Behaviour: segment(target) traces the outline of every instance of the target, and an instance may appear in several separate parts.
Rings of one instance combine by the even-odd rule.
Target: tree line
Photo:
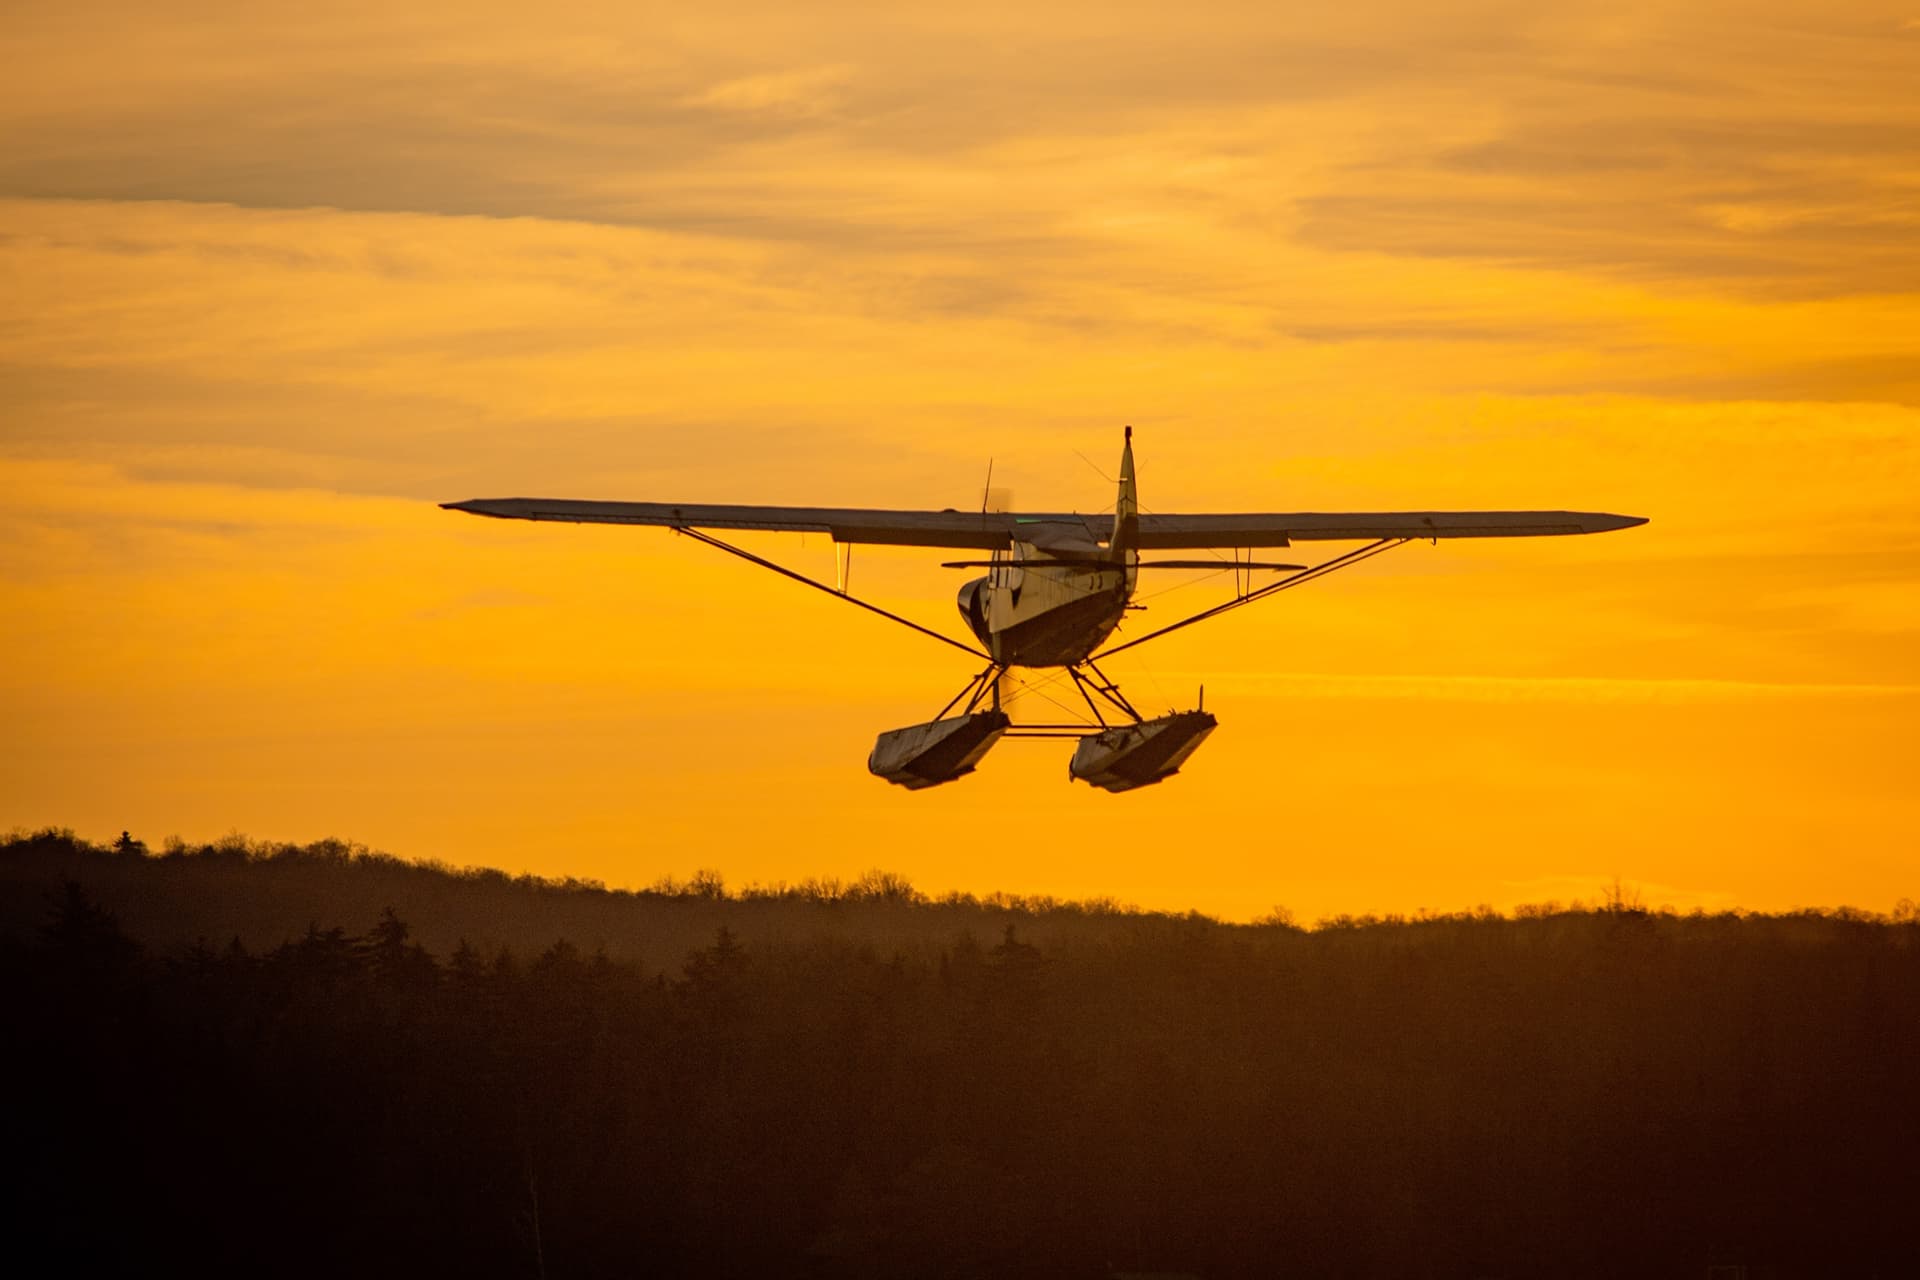
[[[312,918],[267,943],[237,924],[281,898],[275,857],[118,852],[45,832],[0,845],[10,913],[0,929],[0,975],[20,1079],[7,1123],[7,1206],[16,1247],[84,1269],[524,1275],[1114,1275],[1700,1276],[1717,1264],[1771,1276],[1896,1275],[1912,1269],[1914,1157],[1920,1132],[1920,920],[1849,913],[1662,915],[1618,897],[1589,909],[1251,927],[1120,909],[937,903],[906,892],[813,903],[667,892],[625,900],[632,929],[690,913],[703,935],[667,958],[654,940],[531,938],[554,919],[602,921],[546,901],[594,888],[494,884],[487,941],[387,903],[349,918],[323,911],[361,888],[309,896]],[[478,918],[456,874],[343,857],[298,859],[306,889],[329,878],[439,876],[457,929]],[[131,927],[125,907],[143,888],[192,916]]]

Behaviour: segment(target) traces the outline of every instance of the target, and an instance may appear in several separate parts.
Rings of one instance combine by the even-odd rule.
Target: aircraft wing
[[[1397,538],[1423,539],[1442,538],[1550,536],[1605,532],[1644,524],[1646,518],[1600,513],[1553,511],[1539,512],[1447,512],[1144,514],[1139,517],[1139,546],[1147,550],[1247,547],[1283,547],[1299,541],[1352,541]]]
[[[929,512],[858,509],[615,502],[516,498],[475,500],[442,504],[444,508],[497,517],[553,521],[626,524],[709,529],[749,529],[828,533],[836,542],[988,549],[1009,549],[1015,522],[1037,519],[998,512]],[[1039,520],[1080,520],[1080,516],[1038,517]]]
[[[1092,540],[1105,540],[1112,532],[1112,516],[943,511],[933,512],[862,509],[587,501],[556,499],[510,498],[444,503],[448,509],[501,518],[712,529],[748,529],[827,533],[837,542],[1006,550],[1025,525],[1080,526]],[[1604,532],[1645,523],[1644,518],[1597,513],[1565,512],[1399,512],[1391,513],[1270,513],[1144,514],[1139,517],[1139,547],[1144,550],[1287,546],[1297,541],[1539,536]]]

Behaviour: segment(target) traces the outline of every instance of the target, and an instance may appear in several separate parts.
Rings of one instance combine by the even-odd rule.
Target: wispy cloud
[[[852,71],[847,66],[825,66],[766,73],[722,81],[681,99],[686,105],[723,111],[805,117],[828,115],[842,99]]]

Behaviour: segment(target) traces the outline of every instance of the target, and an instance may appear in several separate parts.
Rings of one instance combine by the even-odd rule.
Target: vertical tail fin
[[[1131,568],[1138,564],[1138,503],[1134,459],[1131,445],[1132,429],[1130,425],[1125,428],[1125,441],[1121,459],[1113,529],[1109,547],[1109,557]]]

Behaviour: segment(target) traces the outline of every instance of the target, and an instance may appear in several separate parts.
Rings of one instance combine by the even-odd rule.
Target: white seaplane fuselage
[[[1086,660],[1104,643],[1124,616],[1136,586],[1138,569],[1137,496],[1130,433],[1123,451],[1112,535],[1104,545],[1091,537],[1084,522],[1023,521],[1008,553],[997,553],[988,575],[965,583],[956,601],[962,616],[995,662],[1003,666],[1036,667],[1074,666]]]
[[[1003,666],[1036,667],[1071,666],[1084,661],[1108,638],[1124,615],[1134,589],[1135,573],[1130,567],[1099,568],[1057,561],[1058,553],[1030,543],[1016,542],[1008,561],[962,587],[958,600],[960,611],[993,660]]]

